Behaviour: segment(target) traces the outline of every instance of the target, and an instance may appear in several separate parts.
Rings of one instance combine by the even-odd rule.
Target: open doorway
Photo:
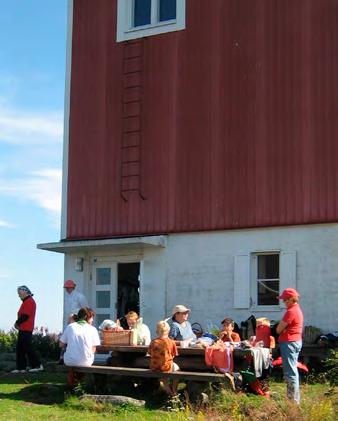
[[[139,288],[140,284],[139,280],[140,270],[140,263],[118,263],[118,289],[117,312],[117,317],[120,318],[122,317],[130,311],[134,311],[139,314],[140,307],[139,298]]]

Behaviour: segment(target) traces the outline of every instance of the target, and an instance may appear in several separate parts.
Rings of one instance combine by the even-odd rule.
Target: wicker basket
[[[130,330],[114,331],[104,331],[106,330],[102,331],[103,341],[103,345],[109,346],[114,345],[135,345],[135,336],[134,331]]]

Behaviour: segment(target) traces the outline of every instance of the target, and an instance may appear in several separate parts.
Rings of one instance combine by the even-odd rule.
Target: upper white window
[[[174,31],[185,29],[185,0],[118,0],[117,29],[117,42],[144,37]]]

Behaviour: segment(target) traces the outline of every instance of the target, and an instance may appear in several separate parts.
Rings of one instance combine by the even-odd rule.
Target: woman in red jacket
[[[36,308],[36,304],[33,298],[33,295],[27,286],[25,285],[18,287],[17,291],[22,303],[18,312],[18,317],[14,325],[17,330],[18,328],[18,338],[16,350],[16,359],[17,369],[12,371],[12,373],[25,373],[27,370],[27,356],[30,368],[28,372],[35,372],[42,371],[43,367],[40,362],[32,345],[32,333],[34,328]]]

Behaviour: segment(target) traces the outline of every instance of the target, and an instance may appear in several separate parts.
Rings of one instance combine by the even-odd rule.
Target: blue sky
[[[30,287],[37,302],[37,312],[36,325],[49,327],[51,331],[59,331],[62,325],[63,263],[63,255],[37,250],[36,244],[60,240],[61,181],[63,118],[66,42],[67,0],[0,0],[0,184],[0,239],[1,243],[0,264],[1,312],[0,329],[8,330],[13,325],[20,302],[16,290],[17,286],[24,284]]]

